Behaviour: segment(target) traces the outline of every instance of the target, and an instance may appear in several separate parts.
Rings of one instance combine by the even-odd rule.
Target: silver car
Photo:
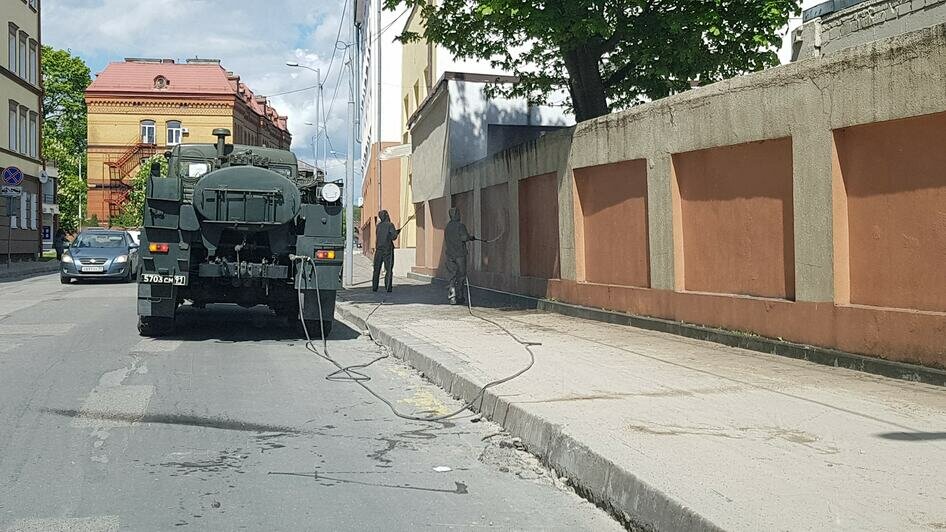
[[[88,229],[81,232],[71,243],[62,258],[60,275],[62,284],[69,284],[73,278],[78,281],[92,279],[107,279],[131,282],[135,280],[139,267],[138,245],[127,232],[118,230]]]

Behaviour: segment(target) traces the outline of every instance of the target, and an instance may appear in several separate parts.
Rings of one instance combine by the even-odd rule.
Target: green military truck
[[[340,289],[343,254],[341,187],[324,181],[321,175],[300,174],[295,154],[284,150],[227,144],[228,129],[215,130],[216,144],[180,144],[167,153],[169,165],[168,176],[161,176],[159,166],[154,164],[147,184],[140,252],[141,264],[138,288],[138,329],[142,336],[160,336],[172,333],[178,308],[186,302],[199,308],[211,303],[234,303],[248,308],[265,304],[278,314],[306,326],[312,334],[327,333],[332,329],[336,292]]]

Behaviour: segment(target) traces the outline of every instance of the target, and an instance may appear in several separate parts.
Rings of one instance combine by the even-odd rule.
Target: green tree
[[[458,57],[490,60],[493,66],[517,74],[521,83],[511,87],[491,86],[491,93],[526,97],[537,103],[545,103],[554,89],[567,87],[577,120],[582,121],[691,88],[691,82],[705,84],[778,64],[776,51],[781,45],[780,29],[787,25],[789,16],[800,12],[799,0],[440,0],[384,0],[388,10],[402,4],[420,9],[425,28],[422,35],[406,31],[400,37],[405,43],[423,38],[445,47]]]
[[[81,58],[73,55],[67,50],[59,50],[43,45],[42,54],[42,72],[44,87],[43,157],[59,169],[59,184],[60,226],[70,232],[76,230],[79,224],[79,207],[85,204],[87,187],[85,181],[79,179],[79,174],[86,175],[87,113],[84,94],[91,81],[90,69]]]
[[[112,226],[130,228],[141,227],[143,223],[143,215],[147,183],[150,173],[152,163],[156,162],[161,165],[161,176],[168,176],[168,159],[161,154],[154,156],[143,162],[135,176],[131,179],[129,195],[121,213],[117,216],[112,218],[110,222]]]

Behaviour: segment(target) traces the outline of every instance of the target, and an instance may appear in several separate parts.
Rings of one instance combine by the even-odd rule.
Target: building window
[[[28,193],[24,192],[20,192],[20,229],[27,229],[28,227]]]
[[[19,146],[19,153],[28,154],[29,147],[28,138],[28,108],[21,106],[19,116],[19,128],[20,134],[18,146]]]
[[[18,52],[19,56],[18,69],[19,67],[18,73],[20,77],[25,79],[27,76],[28,43],[28,37],[26,33],[21,31],[19,35],[19,47]]]
[[[15,152],[17,151],[18,127],[17,123],[18,121],[18,104],[11,100],[9,103],[9,120],[8,139],[9,149]]]
[[[35,85],[38,85],[38,46],[37,42],[31,40],[29,44],[29,82]]]
[[[30,229],[35,230],[37,229],[37,216],[39,204],[38,198],[38,194],[30,194]]]
[[[141,123],[141,142],[144,144],[156,144],[156,128],[154,120],[143,120]]]
[[[8,206],[10,208],[9,212],[10,220],[10,228],[16,228],[18,225],[18,221],[20,213],[19,208],[20,202],[15,200],[15,197],[10,199]]]
[[[35,12],[38,8],[38,0],[29,0],[29,7],[33,9]]]
[[[17,41],[18,27],[10,22],[9,26],[8,49],[8,68],[10,71],[15,73],[17,69]]]
[[[168,121],[167,124],[167,145],[176,145],[181,143],[182,133],[182,127],[181,122],[177,121]]]
[[[38,155],[38,114],[34,112],[29,112],[29,156],[35,159]]]
[[[158,75],[154,80],[154,88],[160,90],[166,89],[169,85],[169,81],[163,76]]]

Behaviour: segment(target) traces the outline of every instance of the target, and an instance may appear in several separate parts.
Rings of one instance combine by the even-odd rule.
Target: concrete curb
[[[490,389],[472,409],[501,425],[511,434],[521,439],[526,448],[559,474],[568,478],[579,494],[607,511],[629,529],[637,531],[671,530],[692,531],[718,531],[722,529],[664,493],[654,488],[628,470],[610,460],[570,434],[566,428],[530,410],[528,405],[512,404]],[[451,355],[392,326],[380,326],[367,322],[349,307],[351,303],[339,301],[335,310],[340,318],[370,334],[372,338],[390,350],[394,356],[410,364],[426,378],[460,400],[468,403],[476,398],[485,382],[461,367],[450,367]]]
[[[0,283],[21,280],[28,278],[59,272],[59,262],[53,260],[44,262],[37,262],[21,269],[16,269],[8,272],[5,266],[0,266]]]
[[[748,350],[792,358],[829,366],[844,368],[896,379],[946,387],[946,370],[931,368],[813,346],[799,344],[758,336],[747,335],[731,331],[643,316],[633,315],[575,305],[544,299],[540,299],[471,285],[472,290],[503,295],[527,307],[572,317],[621,325],[671,334]],[[411,272],[407,278],[425,282],[444,282],[440,279]]]

